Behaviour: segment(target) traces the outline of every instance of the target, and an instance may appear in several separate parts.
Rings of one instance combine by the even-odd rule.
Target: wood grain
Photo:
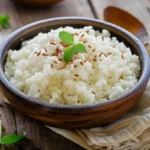
[[[0,14],[9,14],[11,18],[10,20],[11,28],[6,30],[0,30],[0,43],[12,32],[23,25],[37,20],[44,19],[57,16],[80,16],[93,17],[92,8],[96,15],[98,19],[103,19],[103,12],[104,8],[110,5],[119,7],[124,9],[132,13],[135,17],[139,18],[144,23],[148,30],[150,30],[150,20],[149,22],[150,14],[150,0],[112,0],[91,0],[93,7],[89,7],[88,0],[66,0],[52,7],[41,9],[35,9],[35,10],[27,8],[20,7],[15,5],[9,0],[0,0]],[[3,108],[0,107],[1,118],[5,127],[5,132],[9,133],[15,133],[17,130],[17,133],[21,133],[24,129],[28,131],[27,136],[33,141],[36,146],[42,150],[69,150],[74,149],[79,150],[83,149],[78,146],[72,143],[60,136],[50,131],[35,121],[26,117],[23,117],[20,113],[16,112],[14,117],[12,109],[9,105],[2,104]],[[15,127],[15,120],[17,125]],[[41,141],[38,140],[40,137]]]

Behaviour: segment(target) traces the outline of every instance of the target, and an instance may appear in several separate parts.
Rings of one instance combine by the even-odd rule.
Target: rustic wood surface
[[[139,19],[146,27],[150,34],[150,0],[92,0],[66,0],[55,5],[47,8],[38,8],[34,9],[21,7],[23,6],[16,5],[9,0],[0,0],[0,14],[9,14],[11,18],[10,20],[11,28],[6,30],[0,30],[0,43],[11,33],[15,30],[24,25],[37,20],[43,19],[60,16],[83,16],[95,18],[103,19],[103,11],[105,7],[110,6],[116,6],[125,10],[131,13]],[[33,144],[36,150],[84,150],[81,147],[56,134],[37,122],[22,115],[16,111],[10,106],[0,101],[0,120],[2,120],[3,128],[3,134],[10,133],[14,133],[21,134],[23,130],[27,132],[27,137]],[[20,149],[16,146],[11,147],[4,149],[15,150]],[[28,148],[23,148],[26,150]],[[30,148],[29,150],[34,148]],[[3,98],[0,99],[3,100]]]

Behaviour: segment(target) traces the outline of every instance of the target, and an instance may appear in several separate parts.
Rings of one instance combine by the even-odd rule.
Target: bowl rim
[[[148,67],[150,61],[149,60],[149,56],[147,51],[141,41],[132,34],[126,30],[121,27],[108,22],[96,19],[85,17],[74,17],[70,16],[72,17],[59,17],[48,19],[37,21],[24,26],[14,32],[8,36],[9,37],[5,40],[0,49],[0,62],[1,60],[0,67],[0,82],[8,89],[13,93],[23,99],[21,100],[34,103],[39,105],[43,107],[46,107],[50,109],[63,109],[61,110],[67,109],[72,110],[85,109],[89,109],[104,106],[109,105],[116,102],[120,101],[129,96],[130,96],[139,89],[142,85],[148,81],[150,74],[150,67]],[[10,83],[5,76],[2,64],[3,52],[8,43],[11,42],[11,41],[13,37],[18,35],[18,34],[27,30],[30,28],[40,24],[49,22],[58,21],[56,20],[61,21],[69,20],[84,21],[88,21],[97,23],[114,28],[130,38],[138,47],[138,48],[140,51],[143,58],[143,70],[141,75],[140,78],[137,83],[134,87],[124,94],[116,98],[103,102],[98,103],[96,104],[80,105],[78,106],[74,105],[54,104],[49,103],[41,100],[37,100],[37,99],[23,93],[18,90],[12,85]]]

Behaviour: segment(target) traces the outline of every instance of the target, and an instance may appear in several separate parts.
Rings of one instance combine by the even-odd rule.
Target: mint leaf
[[[72,50],[73,46],[71,46],[67,47],[64,51],[64,56],[63,57],[66,62],[69,62],[72,58],[74,54],[74,51]]]
[[[81,43],[79,43],[75,45],[74,45],[73,41],[74,43],[74,37],[69,33],[64,31],[60,31],[62,32],[59,32],[59,37],[62,41],[64,43],[68,45],[72,45],[68,47],[64,50],[64,57],[63,55],[64,61],[69,62],[72,58],[76,52],[78,52],[82,53],[86,52],[86,50],[85,46]]]
[[[5,28],[5,29],[10,27],[10,24],[9,23],[5,23],[1,26],[4,28]]]
[[[10,26],[8,22],[9,20],[9,16],[7,15],[0,15],[0,24],[2,27],[3,28],[9,28]]]
[[[0,144],[6,144],[4,145],[14,144],[18,142],[24,138],[25,136],[26,135],[20,136],[13,134],[9,134],[7,135],[2,137],[1,140]]]
[[[73,51],[76,52],[85,53],[86,52],[86,48],[85,47],[82,43],[79,43],[73,46]]]
[[[59,38],[66,44],[73,44],[74,40],[74,38],[70,33],[63,31],[62,30],[59,34]]]
[[[1,138],[2,132],[2,124],[0,119],[0,144],[8,145],[17,143],[18,142],[24,138],[26,135],[26,131],[25,133],[24,131],[22,136],[20,136],[13,134],[8,134],[4,136]]]
[[[8,22],[9,18],[9,16],[7,15],[0,15],[0,23],[7,22]]]

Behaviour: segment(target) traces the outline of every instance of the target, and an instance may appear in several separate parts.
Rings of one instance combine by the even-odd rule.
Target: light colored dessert
[[[5,74],[10,83],[18,89],[26,94],[43,101],[51,103],[69,105],[81,105],[94,104],[110,100],[117,97],[121,96],[134,87],[138,80],[140,73],[141,66],[140,65],[139,57],[132,53],[129,47],[126,46],[123,42],[119,42],[116,37],[111,37],[110,32],[104,29],[102,32],[96,31],[90,26],[86,26],[86,27],[79,29],[71,27],[59,28],[55,30],[52,30],[48,33],[40,33],[32,39],[23,42],[21,48],[18,50],[9,50],[5,66]],[[66,44],[61,38],[59,33],[65,32],[73,36],[72,44]],[[80,52],[79,47],[75,47],[78,49],[74,53],[70,53],[73,48],[69,52],[68,48],[74,47],[79,44],[85,51]],[[68,50],[69,54],[65,54]]]

